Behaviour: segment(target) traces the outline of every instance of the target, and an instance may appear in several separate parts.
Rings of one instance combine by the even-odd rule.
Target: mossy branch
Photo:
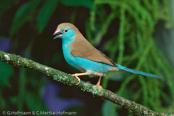
[[[161,113],[155,112],[133,101],[128,100],[108,90],[102,89],[100,92],[99,87],[88,82],[80,81],[80,82],[77,86],[76,84],[78,83],[77,79],[68,74],[55,69],[38,63],[28,59],[22,57],[18,55],[6,53],[2,51],[0,51],[0,61],[2,61],[14,66],[18,67],[22,67],[37,71],[49,77],[58,82],[63,83],[70,86],[76,86],[82,90],[82,91],[86,91],[91,93],[96,96],[106,99],[114,103],[122,106],[131,111],[135,114],[141,116],[139,115],[157,116],[161,115],[162,116],[168,116],[166,115],[174,116],[174,113]]]

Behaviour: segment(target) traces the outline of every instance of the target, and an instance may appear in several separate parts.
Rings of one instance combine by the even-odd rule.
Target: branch
[[[114,103],[122,106],[131,111],[135,114],[140,116],[141,115],[145,116],[143,115],[160,116],[165,116],[167,115],[174,116],[174,114],[170,113],[161,113],[155,112],[133,101],[128,100],[108,90],[103,89],[100,91],[99,87],[88,82],[85,82],[81,80],[79,84],[77,86],[76,84],[78,83],[77,79],[68,74],[55,69],[38,63],[28,59],[22,57],[18,55],[6,53],[2,51],[0,51],[0,61],[1,61],[5,62],[14,66],[27,68],[30,69],[37,71],[49,77],[58,82],[71,86],[76,86],[82,90],[85,91],[92,93],[92,94],[97,96],[108,100]]]

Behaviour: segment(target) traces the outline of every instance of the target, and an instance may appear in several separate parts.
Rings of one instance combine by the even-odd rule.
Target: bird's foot
[[[80,83],[80,79],[76,74],[72,74],[73,78],[74,76],[78,81],[79,82],[75,85],[78,85]]]
[[[100,91],[102,90],[102,86],[100,85],[101,77],[99,77],[99,79],[96,85],[99,87]]]
[[[102,86],[98,83],[95,85],[99,87],[100,91],[102,90]]]

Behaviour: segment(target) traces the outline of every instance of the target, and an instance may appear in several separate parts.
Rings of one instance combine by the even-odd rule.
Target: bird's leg
[[[76,85],[78,85],[80,82],[80,78],[78,76],[86,75],[90,75],[92,73],[88,72],[84,72],[86,73],[76,73],[71,75],[74,77],[79,81]]]
[[[101,91],[102,87],[100,84],[101,78],[101,76],[100,76],[98,81],[96,85],[100,88]]]

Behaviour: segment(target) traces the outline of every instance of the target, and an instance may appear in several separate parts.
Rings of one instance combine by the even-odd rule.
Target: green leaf
[[[61,3],[68,6],[83,6],[92,10],[94,10],[93,4],[92,0],[61,0]]]
[[[114,105],[116,105],[111,102],[107,100],[105,100],[105,101],[102,108],[102,116],[117,116],[118,115],[114,106]]]
[[[9,79],[13,72],[13,70],[12,66],[4,62],[0,62],[0,86],[1,84],[4,85],[9,86]]]
[[[34,0],[30,1],[21,6],[17,11],[13,20],[13,21],[10,31],[10,35],[14,35],[19,29],[23,24],[30,20],[35,11],[36,8],[39,4],[41,0]]]
[[[0,19],[1,17],[6,10],[10,8],[18,2],[17,0],[11,0],[13,1],[9,0],[0,0]]]
[[[47,0],[46,2],[41,9],[39,13],[37,22],[38,24],[39,29],[39,33],[41,33],[45,27],[52,15],[56,8],[58,4],[59,0]]]
[[[115,81],[119,81],[123,80],[123,73],[121,72],[109,72],[108,71],[107,76],[109,79],[110,80]]]
[[[25,100],[26,104],[30,110],[31,111],[47,111],[47,109],[45,105],[41,99],[42,98],[34,93],[33,94],[29,92],[26,92],[25,96]]]

